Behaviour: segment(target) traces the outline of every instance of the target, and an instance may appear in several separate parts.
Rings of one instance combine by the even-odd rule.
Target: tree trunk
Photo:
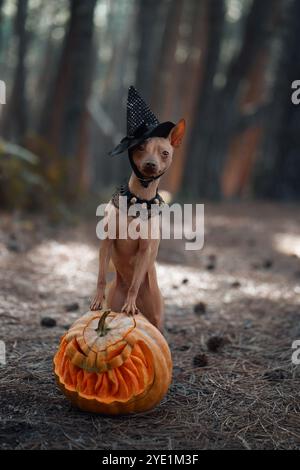
[[[54,159],[66,159],[66,180],[64,184],[67,195],[72,198],[76,193],[80,178],[80,165],[78,159],[81,136],[85,131],[86,119],[86,103],[90,90],[92,71],[91,65],[93,32],[94,26],[94,13],[96,0],[70,0],[71,13],[68,28],[64,41],[62,53],[56,78],[48,97],[41,121],[41,134],[51,146]]]
[[[0,0],[0,49],[1,51],[2,41],[2,27],[1,29],[2,23],[3,14],[2,9],[4,0]]]
[[[14,27],[17,44],[17,63],[14,74],[12,90],[6,107],[2,125],[3,131],[3,135],[7,138],[19,142],[24,137],[27,127],[27,113],[26,90],[26,69],[25,62],[27,50],[28,40],[26,29],[26,22],[28,10],[28,0],[18,0]]]
[[[186,8],[184,14],[183,21],[191,25],[190,33],[179,39],[185,47],[187,52],[187,56],[181,60],[176,73],[173,74],[173,80],[176,85],[173,96],[169,96],[168,112],[163,117],[167,119],[185,118],[186,122],[186,133],[182,143],[176,153],[171,167],[164,176],[161,183],[161,187],[173,194],[178,192],[181,185],[185,166],[187,159],[187,149],[193,127],[195,125],[197,98],[202,81],[206,56],[207,22],[208,0],[191,0],[185,4]]]
[[[215,109],[215,120],[216,132],[210,148],[210,154],[212,157],[212,163],[211,170],[208,180],[207,195],[217,199],[221,198],[221,180],[225,158],[227,154],[231,139],[234,137],[241,117],[240,110],[240,103],[244,88],[244,84],[252,67],[257,61],[260,51],[269,35],[268,22],[278,1],[270,0],[254,0],[249,14],[246,23],[244,39],[242,47],[238,56],[229,69],[227,76],[227,84],[223,90],[218,94]]]
[[[176,66],[175,55],[178,41],[179,29],[183,8],[184,0],[172,0],[169,4],[162,41],[159,59],[156,64],[156,68],[153,82],[154,82],[153,92],[151,102],[152,107],[156,112],[161,120],[165,119],[165,117],[169,115],[169,97],[173,95],[173,88],[175,83],[176,77],[174,74]]]
[[[300,108],[292,103],[291,98],[292,92],[291,85],[294,80],[299,78],[300,72],[300,55],[299,51],[300,29],[298,20],[300,13],[300,3],[296,0],[282,1],[281,15],[278,21],[277,30],[279,31],[276,44],[274,46],[274,64],[272,72],[273,79],[271,93],[272,104],[267,117],[265,135],[260,158],[257,163],[254,181],[257,196],[265,198],[277,198],[286,200],[300,198],[300,187],[299,183],[300,165],[299,151],[300,145],[299,133],[300,119]]]
[[[224,162],[224,166],[221,181],[221,185],[222,195],[227,199],[238,197],[249,197],[252,191],[251,186],[251,178],[254,165],[258,156],[258,152],[263,134],[263,122],[267,115],[267,110],[270,105],[267,100],[267,72],[269,64],[270,47],[261,47],[258,59],[252,67],[245,81],[244,92],[241,97],[240,104],[240,118],[235,132],[229,145],[228,153]]]
[[[146,0],[138,2],[138,8],[137,23],[136,23],[138,39],[140,45],[138,50],[137,59],[136,86],[139,91],[147,102],[149,102],[153,93],[155,69],[154,65],[155,65],[160,54],[162,43],[162,38],[168,3],[164,0]]]
[[[199,87],[199,91],[196,106],[196,116],[188,148],[183,183],[182,194],[195,197],[205,195],[207,192],[206,180],[209,167],[209,160],[211,157],[208,152],[209,144],[208,140],[214,127],[214,99],[215,95],[214,80],[218,66],[225,18],[225,4],[224,0],[210,0],[207,5],[208,11],[208,40],[204,71],[203,83]]]

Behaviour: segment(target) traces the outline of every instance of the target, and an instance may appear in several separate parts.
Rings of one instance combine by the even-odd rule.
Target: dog
[[[115,271],[115,278],[108,291],[107,298],[107,306],[114,311],[124,312],[129,315],[134,315],[140,312],[155,326],[162,331],[163,327],[164,304],[162,295],[158,286],[155,265],[160,239],[119,239],[117,226],[117,239],[106,238],[101,242],[99,254],[99,269],[96,294],[90,305],[90,310],[100,310],[104,301],[106,285],[106,275],[111,258]],[[137,200],[150,201],[156,198],[160,176],[171,167],[174,152],[181,144],[185,131],[185,120],[181,119],[171,130],[167,137],[150,137],[139,144],[132,150],[130,155],[139,174],[146,178],[154,178],[145,188],[141,185],[140,180],[133,171],[130,177],[128,187],[130,192]],[[115,208],[110,201],[107,207],[108,218],[113,215]],[[134,219],[129,216],[128,223]]]

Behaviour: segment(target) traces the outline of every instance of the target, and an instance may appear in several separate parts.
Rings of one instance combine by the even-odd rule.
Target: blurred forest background
[[[300,0],[0,0],[0,95],[6,83],[6,103],[0,106],[0,340],[6,344],[7,364],[0,363],[0,449],[77,449],[132,450],[241,449],[300,449],[300,366],[292,362],[293,345],[300,340],[300,105],[292,104],[292,82],[300,79]],[[126,134],[126,105],[128,85],[135,85],[161,121],[187,119],[187,132],[168,172],[163,177],[159,187],[179,202],[205,203],[205,241],[203,250],[185,250],[185,241],[175,237],[161,241],[157,261],[157,278],[165,303],[165,336],[171,348],[174,366],[172,386],[160,406],[146,414],[112,418],[81,413],[72,407],[54,385],[53,360],[60,338],[89,306],[97,284],[99,241],[95,233],[96,207],[110,198],[114,189],[132,172],[126,154],[112,158],[106,155]],[[111,281],[114,275],[111,263],[106,280]]]
[[[164,177],[161,187],[178,197],[197,200],[267,199],[294,200],[300,198],[300,108],[291,103],[291,83],[300,77],[300,0],[68,0],[53,1],[39,0],[0,0],[0,79],[6,83],[6,104],[1,106],[0,127],[0,208],[44,209],[46,205],[70,204],[107,194],[131,172],[126,156],[111,159],[106,154],[125,135],[127,90],[129,85],[134,84],[161,120],[178,120],[183,116],[187,122],[187,135],[170,171]]]

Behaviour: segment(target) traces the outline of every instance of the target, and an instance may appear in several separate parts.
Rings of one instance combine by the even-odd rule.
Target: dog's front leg
[[[151,248],[151,241],[141,239],[139,242],[139,246],[135,262],[133,275],[130,287],[129,288],[124,306],[123,305],[122,310],[129,315],[139,314],[139,311],[136,305],[136,301],[139,290],[145,276],[150,266],[152,249]]]
[[[109,262],[111,255],[112,244],[113,240],[106,237],[101,243],[99,253],[99,267],[97,285],[96,295],[91,302],[90,307],[91,310],[99,310],[102,308],[102,304],[105,296],[106,278],[106,274],[108,269]]]

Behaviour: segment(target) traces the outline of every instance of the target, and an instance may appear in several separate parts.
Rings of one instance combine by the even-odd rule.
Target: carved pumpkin
[[[108,311],[89,312],[75,322],[67,333],[62,337],[59,349],[54,358],[54,370],[59,387],[73,404],[86,411],[108,414],[122,414],[149,410],[159,403],[167,391],[171,381],[172,369],[172,361],[168,344],[162,335],[143,315],[129,316],[123,313],[117,313]]]

